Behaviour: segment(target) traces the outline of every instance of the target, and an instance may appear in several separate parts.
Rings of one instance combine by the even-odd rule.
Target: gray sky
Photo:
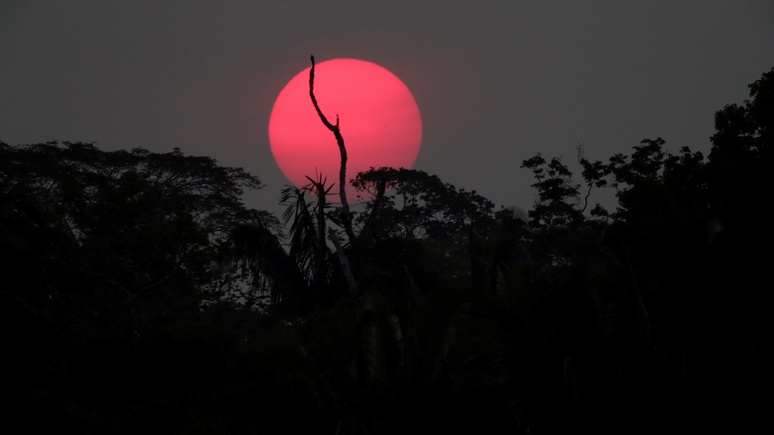
[[[596,1],[320,0],[184,1],[18,1],[0,0],[0,140],[12,144],[61,140],[93,142],[105,150],[140,147],[163,152],[179,146],[185,153],[212,156],[224,165],[245,167],[268,186],[248,199],[251,206],[276,211],[280,190],[287,182],[272,159],[266,129],[272,104],[285,83],[308,65],[312,52],[319,61],[339,57],[354,57],[378,63],[399,76],[414,93],[424,122],[423,144],[415,168],[440,176],[444,181],[482,194],[498,204],[531,208],[533,196],[531,173],[519,168],[521,161],[540,152],[545,156],[563,155],[566,162],[575,162],[575,145],[585,143],[587,158],[605,159],[615,152],[627,153],[644,138],[664,137],[670,150],[685,146],[707,152],[715,110],[748,97],[747,85],[774,65],[774,0]]]

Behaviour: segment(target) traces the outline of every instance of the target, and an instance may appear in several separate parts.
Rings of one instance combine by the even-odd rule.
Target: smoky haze
[[[107,150],[143,147],[160,152],[179,147],[186,153],[212,156],[225,165],[240,166],[257,175],[269,187],[248,197],[255,207],[275,210],[279,191],[287,182],[272,159],[267,138],[268,117],[276,96],[289,79],[307,66],[310,52],[321,61],[339,56],[373,61],[396,73],[414,93],[423,116],[423,146],[415,166],[459,187],[474,189],[501,205],[532,206],[531,174],[518,166],[533,154],[560,155],[572,166],[575,162],[575,147],[582,143],[590,160],[629,150],[644,138],[664,137],[670,150],[685,146],[707,151],[714,110],[748,95],[746,87],[774,60],[774,6],[768,1],[701,1],[678,2],[488,2],[484,5],[461,1],[431,2],[400,1],[376,4],[356,1],[313,2],[309,1],[230,2],[216,5],[206,2],[4,2],[0,9],[0,140],[14,144],[61,140],[93,142]]]

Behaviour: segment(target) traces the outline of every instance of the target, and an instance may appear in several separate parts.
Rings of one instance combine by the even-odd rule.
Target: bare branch
[[[330,123],[319,107],[317,100],[314,94],[314,82],[315,62],[313,54],[310,58],[312,65],[309,78],[309,94],[315,109],[323,124],[334,134],[340,153],[339,191],[343,212],[343,223],[344,229],[351,243],[354,243],[355,237],[352,227],[352,220],[346,193],[346,172],[347,154],[343,137],[340,131],[338,113],[336,116],[336,125]]]

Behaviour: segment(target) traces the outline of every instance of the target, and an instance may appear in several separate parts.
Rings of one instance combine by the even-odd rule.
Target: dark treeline
[[[351,181],[367,200],[348,217],[330,195],[339,188],[323,178],[281,191],[284,217],[246,208],[241,199],[244,190],[262,188],[260,180],[241,169],[221,167],[212,158],[139,150],[106,152],[84,143],[0,144],[0,250],[3,259],[0,310],[3,367],[1,397],[5,429],[75,433],[318,433],[322,434],[473,433],[667,433],[730,430],[737,434],[762,423],[767,409],[770,316],[765,301],[774,289],[771,271],[774,238],[767,199],[774,190],[774,68],[750,86],[750,100],[717,111],[709,156],[683,148],[671,154],[662,139],[645,139],[628,154],[616,154],[603,161],[589,161],[578,148],[579,179],[561,159],[537,155],[521,163],[535,175],[536,202],[530,211],[495,207],[491,201],[418,170],[382,168],[359,174]],[[617,201],[611,210],[589,201],[599,189],[614,189]]]

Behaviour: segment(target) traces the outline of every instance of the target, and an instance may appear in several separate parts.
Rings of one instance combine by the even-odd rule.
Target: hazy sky
[[[0,0],[0,140],[12,144],[62,140],[92,142],[107,150],[140,147],[163,152],[179,146],[185,153],[209,155],[226,165],[244,167],[269,186],[250,198],[250,206],[276,211],[280,190],[287,182],[272,159],[266,130],[272,103],[287,81],[308,66],[310,53],[320,61],[337,57],[354,57],[378,63],[399,76],[413,92],[424,119],[424,142],[415,166],[467,190],[474,189],[499,204],[530,208],[533,198],[531,173],[520,168],[521,161],[541,151],[544,156],[563,155],[566,162],[575,162],[575,145],[584,142],[588,158],[603,159],[615,152],[628,152],[644,138],[664,137],[670,150],[684,146],[708,151],[715,110],[748,97],[747,85],[774,65],[774,0],[573,1],[345,0],[160,1],[18,1]]]

